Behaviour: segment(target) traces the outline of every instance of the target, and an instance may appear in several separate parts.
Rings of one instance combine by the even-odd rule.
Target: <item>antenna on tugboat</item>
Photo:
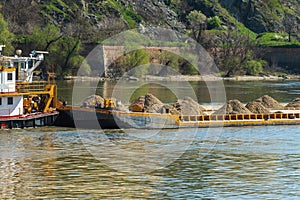
[[[35,51],[35,53],[40,54],[49,54],[49,52],[45,51]]]

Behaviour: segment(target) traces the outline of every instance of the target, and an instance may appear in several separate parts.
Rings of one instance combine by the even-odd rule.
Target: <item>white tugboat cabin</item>
[[[16,69],[10,66],[10,62],[9,61],[4,61],[5,63],[5,67],[1,66],[0,67],[0,93],[1,91],[0,100],[0,116],[19,116],[23,114],[23,95],[20,94],[16,92]]]

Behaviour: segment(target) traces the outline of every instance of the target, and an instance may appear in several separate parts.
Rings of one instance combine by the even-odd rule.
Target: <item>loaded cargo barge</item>
[[[1,61],[0,68],[0,129],[22,128],[53,125],[58,115],[56,108],[58,104],[57,97],[57,87],[54,80],[54,73],[48,73],[48,81],[33,81],[33,76],[34,72],[40,65],[44,59],[44,54],[49,53],[42,51],[34,51],[27,57],[22,56],[22,50],[17,50],[15,56],[5,56],[1,55],[2,50],[5,46],[0,44],[0,57]]]
[[[89,108],[65,106],[58,108],[60,113],[56,121],[55,125],[60,126],[81,128],[94,129],[123,129],[128,128],[151,129],[162,129],[185,128],[197,128],[220,127],[249,126],[283,125],[295,125],[300,124],[300,110],[286,113],[255,114],[229,114],[207,115],[172,115],[168,113],[162,113],[127,112],[104,108]]]

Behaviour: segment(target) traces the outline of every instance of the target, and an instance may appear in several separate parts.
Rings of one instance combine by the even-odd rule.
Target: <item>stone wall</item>
[[[300,73],[300,48],[267,48],[266,50],[265,48],[264,54],[263,56],[265,60],[267,60],[272,68],[277,68],[279,67],[287,70],[292,73]]]
[[[300,73],[300,48],[266,48],[261,51],[263,55],[262,55],[264,59],[268,61],[270,66],[274,69],[279,68],[285,69],[291,73]],[[100,68],[104,70],[103,76],[106,76],[108,66],[113,62],[119,57],[123,55],[125,51],[124,46],[111,46],[103,45],[102,47],[103,57],[99,59],[101,60],[101,64]],[[144,49],[147,49],[150,53],[151,55],[151,52],[158,51],[162,50],[172,52],[176,54],[179,54],[180,50],[180,48],[176,47],[144,47]]]
[[[116,60],[125,53],[125,49],[124,46],[110,46],[104,45],[102,46],[103,52],[103,59],[102,63],[104,71],[105,71],[103,75],[104,75],[104,77],[108,76],[109,72],[108,67]],[[150,54],[154,51],[167,51],[172,52],[176,54],[179,54],[180,49],[177,47],[145,47],[142,49],[144,49],[150,52]]]

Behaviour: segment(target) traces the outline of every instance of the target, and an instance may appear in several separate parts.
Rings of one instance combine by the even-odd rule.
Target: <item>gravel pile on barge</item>
[[[252,101],[252,102],[247,103],[245,107],[250,111],[253,113],[258,114],[269,114],[270,112],[270,110],[264,107],[261,103],[256,101]]]
[[[81,106],[84,107],[94,107],[99,105],[103,106],[104,104],[104,98],[98,95],[91,95],[87,97],[82,101],[82,102]]]
[[[144,111],[150,113],[160,113],[162,108],[164,105],[157,97],[152,94],[148,93],[150,94],[146,94],[144,98],[145,98],[144,107]]]
[[[283,110],[285,109],[284,106],[277,101],[271,97],[267,95],[265,95],[261,97],[255,100],[255,101],[260,103],[266,108],[272,110]]]
[[[186,97],[183,99],[178,99],[173,105],[174,108],[182,115],[202,115],[203,113],[206,109],[202,106],[200,105],[194,100],[190,97]]]
[[[198,103],[190,97],[186,97],[183,99],[178,99],[175,103],[171,104],[164,104],[162,101],[152,94],[149,93],[143,96],[142,96],[137,99],[129,106],[129,110],[136,112],[155,113],[169,113],[172,115],[205,115],[208,110],[203,106]],[[281,104],[277,101],[268,95],[265,95],[245,105],[236,99],[227,101],[221,108],[211,113],[216,114],[270,114],[272,110],[300,110],[300,97],[294,100],[285,106]],[[91,95],[82,101],[82,106],[86,107],[101,106],[105,103],[105,99],[100,96],[96,95]],[[122,109],[116,108],[118,110],[128,110],[123,104]]]
[[[239,100],[228,100],[230,101],[226,101],[228,102],[213,114],[251,114],[251,110],[250,112]]]
[[[129,110],[132,111],[140,112],[144,111],[145,97],[146,96],[142,96],[140,97],[133,102],[129,107]]]
[[[297,98],[295,99],[291,102],[286,105],[285,108],[289,110],[300,110],[300,98]]]
[[[183,99],[178,99],[175,103],[171,104],[164,104],[156,97],[152,94],[146,94],[145,96],[141,96],[136,100],[129,106],[129,110],[138,112],[155,113],[169,113],[173,115],[202,115],[203,113],[206,109],[190,97],[186,97]]]
[[[129,110],[132,111],[139,112],[156,113],[161,113],[162,108],[163,110],[164,105],[159,99],[152,94],[149,93],[144,96],[141,96],[137,99],[129,106]]]

